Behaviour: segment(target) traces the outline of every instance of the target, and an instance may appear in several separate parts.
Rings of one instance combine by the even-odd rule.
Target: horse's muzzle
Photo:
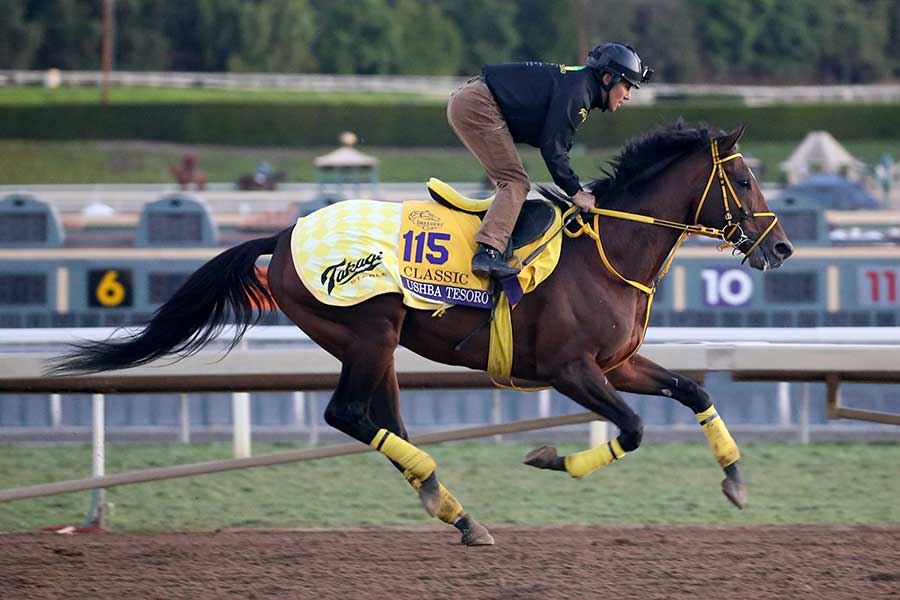
[[[766,270],[779,268],[793,253],[793,247],[791,243],[785,239],[781,240],[773,239],[769,244],[767,239],[757,246],[747,258],[752,268],[765,271]]]

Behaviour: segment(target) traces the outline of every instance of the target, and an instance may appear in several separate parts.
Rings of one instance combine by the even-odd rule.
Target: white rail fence
[[[110,74],[110,85],[122,86],[228,89],[253,90],[276,89],[295,91],[335,93],[340,92],[381,92],[406,93],[445,98],[464,81],[467,77],[433,76],[334,75],[322,74],[177,72],[139,72],[115,71]],[[789,102],[815,103],[832,102],[900,102],[900,84],[801,86],[756,86],[654,83],[635,95],[633,102],[651,104],[661,99],[691,96],[729,96],[741,98],[747,106],[774,105]],[[102,86],[103,73],[99,71],[40,71],[0,70],[0,85],[87,86]]]

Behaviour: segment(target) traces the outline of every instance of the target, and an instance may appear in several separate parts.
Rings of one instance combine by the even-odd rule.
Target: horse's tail
[[[167,355],[176,354],[183,358],[197,352],[218,335],[233,316],[235,331],[229,351],[240,341],[247,329],[261,318],[264,306],[275,306],[274,301],[266,285],[261,281],[255,264],[259,255],[272,254],[282,232],[271,237],[251,240],[230,249],[218,255],[194,272],[167,302],[158,308],[147,325],[140,331],[122,338],[103,341],[83,341],[74,343],[66,354],[51,361],[48,368],[49,374],[88,373],[120,369],[142,365]]]

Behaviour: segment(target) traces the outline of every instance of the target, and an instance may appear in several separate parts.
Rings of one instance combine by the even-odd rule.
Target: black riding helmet
[[[609,86],[604,86],[607,92],[620,81],[624,79],[636,88],[640,88],[640,84],[648,82],[652,76],[654,71],[649,66],[643,66],[640,58],[634,49],[629,46],[617,43],[605,43],[597,46],[590,51],[587,58],[587,66],[600,72],[609,72],[612,76]]]

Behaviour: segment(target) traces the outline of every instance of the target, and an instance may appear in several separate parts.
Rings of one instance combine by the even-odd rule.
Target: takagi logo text
[[[339,263],[326,267],[323,271],[321,277],[321,284],[327,284],[327,291],[330,296],[335,286],[344,284],[361,274],[375,269],[383,262],[383,253],[379,252],[376,254],[369,254],[368,256],[352,261],[344,259]]]

